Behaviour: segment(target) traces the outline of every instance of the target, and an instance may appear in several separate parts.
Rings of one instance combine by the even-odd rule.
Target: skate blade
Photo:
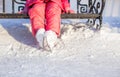
[[[44,39],[43,44],[43,49],[47,51],[52,52],[52,48],[48,45],[47,38],[45,36],[44,38],[43,41]]]

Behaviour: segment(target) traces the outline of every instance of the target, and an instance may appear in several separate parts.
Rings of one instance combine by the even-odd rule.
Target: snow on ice
[[[115,22],[114,26],[111,25],[113,19],[106,18],[104,21],[102,29],[98,32],[96,32],[92,29],[88,29],[85,24],[81,23],[78,24],[79,27],[75,27],[75,23],[80,20],[62,20],[61,29],[61,39],[58,40],[58,44],[52,53],[46,51],[42,49],[38,49],[35,40],[31,34],[30,25],[30,23],[28,19],[1,19],[0,22],[0,77],[119,77],[120,75],[120,44],[120,26],[116,26],[120,24],[119,19]]]

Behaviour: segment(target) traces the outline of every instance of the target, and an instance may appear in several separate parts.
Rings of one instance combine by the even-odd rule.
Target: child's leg
[[[50,30],[54,31],[59,37],[60,33],[60,26],[61,18],[60,17],[61,13],[61,9],[59,5],[54,2],[48,2],[46,5],[46,12],[45,10],[46,18],[46,25],[47,23],[46,28],[47,31]]]
[[[29,11],[28,13],[30,17],[32,28],[32,33],[35,37],[37,31],[39,30],[37,29],[44,28],[45,12],[45,3],[40,3],[33,5],[33,6]]]

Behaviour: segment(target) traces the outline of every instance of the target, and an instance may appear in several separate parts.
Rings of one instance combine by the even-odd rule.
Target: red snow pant
[[[60,17],[61,13],[61,9],[59,5],[54,2],[50,1],[51,2],[43,3],[45,2],[41,3],[38,3],[33,5],[31,9],[30,9],[28,13],[30,17],[32,28],[32,32],[33,36],[35,36],[37,31],[38,30],[42,28],[44,28],[46,31],[51,30],[55,32],[59,37],[60,33],[60,26],[61,18]]]

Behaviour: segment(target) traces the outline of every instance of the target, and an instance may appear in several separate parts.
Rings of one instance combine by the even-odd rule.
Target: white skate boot
[[[44,39],[45,29],[39,29],[36,34],[36,36],[35,36],[38,43],[39,43],[39,47],[41,48],[45,47],[44,46],[43,42],[44,44]]]
[[[53,51],[52,50],[55,45],[57,41],[57,37],[56,33],[51,30],[45,32],[44,43],[44,48],[47,50]]]

